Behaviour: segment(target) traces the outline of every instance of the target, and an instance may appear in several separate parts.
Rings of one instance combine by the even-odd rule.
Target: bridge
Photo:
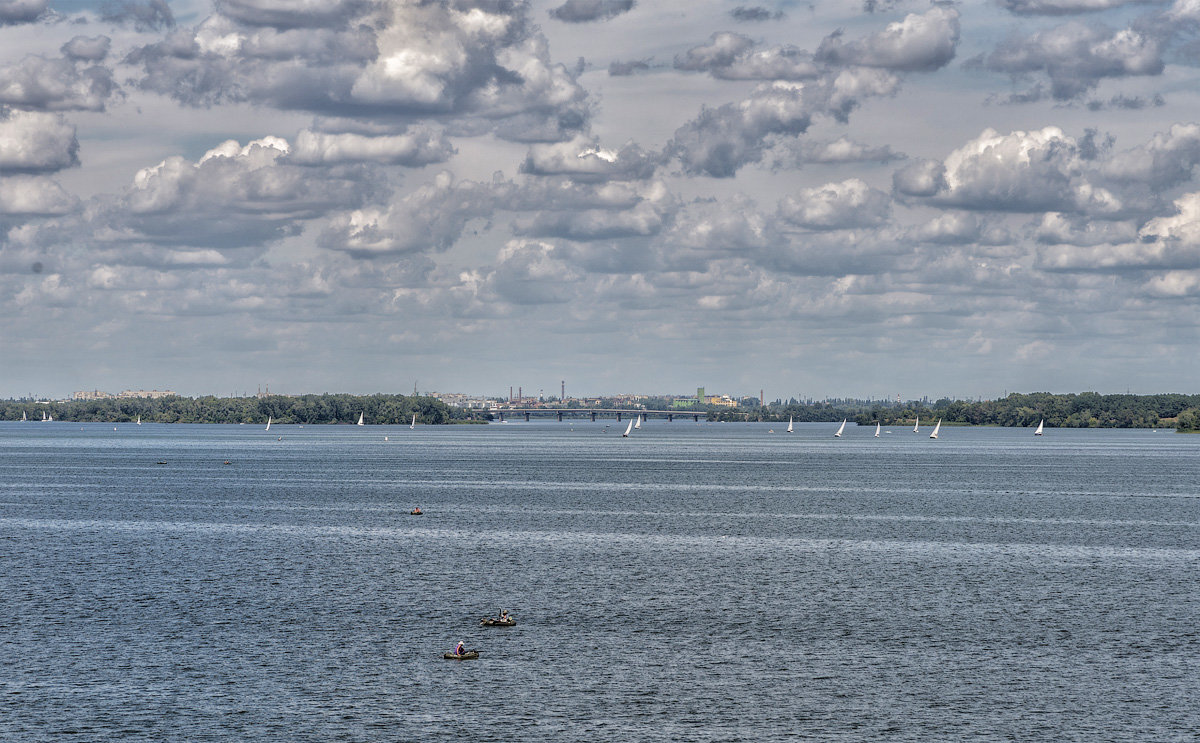
[[[492,414],[497,415],[500,421],[504,423],[506,415],[523,415],[526,422],[533,416],[557,415],[557,420],[562,421],[565,415],[570,417],[589,416],[593,422],[597,420],[598,416],[615,415],[617,423],[622,421],[622,415],[630,416],[641,415],[648,418],[652,415],[663,417],[672,422],[675,416],[692,417],[697,423],[702,415],[707,417],[707,411],[691,412],[676,410],[611,409],[607,408],[507,408],[488,410]]]

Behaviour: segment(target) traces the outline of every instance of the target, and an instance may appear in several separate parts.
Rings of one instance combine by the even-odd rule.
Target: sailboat
[[[633,428],[634,423],[633,419],[630,419],[629,423],[625,431],[622,435],[624,437],[629,437],[630,433]]]
[[[919,431],[919,416],[917,416],[913,431],[914,433],[918,433]]]
[[[1043,431],[1044,419],[1039,421],[1039,423],[1034,433],[1035,436],[1043,436]]]
[[[642,418],[640,413],[636,419],[633,428],[640,431]]]
[[[410,429],[415,429],[416,415],[415,413],[412,418],[412,422],[410,424]]]
[[[939,419],[932,433],[930,434],[929,438],[933,439],[937,439],[940,428],[940,424],[941,420]]]
[[[836,437],[841,437],[843,433],[846,423],[846,419],[844,419],[841,425],[838,430],[834,435]]]
[[[364,425],[364,413],[360,411],[360,415],[358,420],[356,424],[360,426]]]
[[[881,425],[879,421],[877,421],[877,425],[875,434],[873,436],[877,438],[880,437],[880,433]]]
[[[141,425],[140,416],[141,415],[138,415],[136,421],[136,425]]]
[[[42,422],[47,422],[47,415],[45,411],[43,411]]]
[[[272,416],[269,415],[267,425],[266,423],[266,428],[263,430],[269,431],[271,424],[272,420]]]
[[[27,419],[25,411],[22,412],[22,417],[21,421],[23,422],[27,422]]]
[[[788,433],[793,433],[794,429],[793,428],[793,417],[789,417],[789,423],[788,427],[786,431]]]

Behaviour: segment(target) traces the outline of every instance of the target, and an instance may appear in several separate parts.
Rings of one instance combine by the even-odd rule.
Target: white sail
[[[1043,430],[1044,420],[1040,420],[1038,425],[1033,435],[1039,436],[1043,435]]]
[[[918,433],[919,431],[919,416],[917,416],[913,431],[914,433]]]
[[[360,426],[364,425],[364,413],[360,411],[360,415],[358,420],[356,424]]]
[[[874,435],[876,438],[880,437],[880,433],[881,425],[879,421],[877,421],[877,426],[876,431]]]
[[[789,424],[787,429],[787,433],[791,433],[794,432],[793,425],[793,417],[789,417]]]
[[[141,415],[138,415],[136,421],[136,425],[141,425],[140,416]]]
[[[47,415],[45,411],[43,411],[42,422],[46,422],[47,420]]]
[[[634,422],[631,418],[625,432],[621,435],[624,437],[628,437],[633,427]]]
[[[272,416],[269,415],[265,430],[269,431],[272,421]]]
[[[26,414],[23,410],[21,422],[26,422],[27,420]]]
[[[410,429],[415,429],[416,415],[415,413],[412,418],[412,421],[410,425]]]
[[[940,419],[939,419],[933,431],[930,435],[929,438],[933,439],[937,439],[940,428]]]
[[[836,437],[841,437],[843,433],[846,423],[846,419],[844,419],[841,425],[838,430],[834,435]]]
[[[636,419],[633,428],[640,431],[642,418],[640,413]]]

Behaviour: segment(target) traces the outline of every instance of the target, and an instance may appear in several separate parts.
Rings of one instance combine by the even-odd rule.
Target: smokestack
[[[561,389],[560,400],[565,403],[565,380],[561,380]]]
[[[764,391],[761,387],[760,390],[760,407],[765,407],[765,402]]]
[[[524,398],[523,397],[523,388],[520,386],[518,386],[518,400],[519,402],[523,402]]]
[[[510,386],[509,402],[511,403],[513,400],[513,393],[512,386]]]

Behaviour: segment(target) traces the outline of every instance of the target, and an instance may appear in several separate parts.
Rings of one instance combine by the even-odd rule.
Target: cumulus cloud
[[[891,212],[891,198],[887,193],[869,187],[862,179],[853,178],[837,183],[830,183],[813,189],[803,189],[794,196],[789,196],[779,203],[779,216],[790,224],[810,229],[823,230],[878,226],[887,222]]]
[[[1163,67],[1163,40],[1157,36],[1132,28],[1115,30],[1102,25],[1072,22],[1026,37],[1014,37],[999,45],[986,59],[986,68],[1022,77],[1042,72],[1050,81],[1050,96],[1057,100],[1073,99],[1093,89],[1102,79],[1161,74]]]
[[[175,27],[174,16],[166,0],[111,0],[102,4],[100,10],[101,20],[119,25],[131,26],[139,31],[156,31]]]
[[[644,59],[642,60],[620,61],[614,61],[609,64],[608,73],[611,77],[630,76],[636,73],[645,71],[650,68],[650,59]]]
[[[35,112],[10,111],[6,113],[0,111],[0,173],[20,172],[24,173],[51,172],[78,165],[79,161],[78,154],[79,147],[75,127],[67,123],[61,115]]]
[[[1168,131],[1155,134],[1148,143],[1114,155],[1101,167],[1104,175],[1119,182],[1143,185],[1156,192],[1173,187],[1191,179],[1195,167],[1200,161],[1200,124],[1175,124]]]
[[[674,65],[677,69],[708,72],[718,79],[743,80],[798,80],[814,78],[821,72],[814,62],[811,54],[793,46],[786,46],[760,49],[752,39],[743,35],[729,32],[713,33],[709,43],[692,48],[675,58]]]
[[[660,157],[645,152],[636,143],[630,142],[617,149],[604,148],[594,141],[580,139],[558,144],[535,145],[531,147],[520,167],[520,172],[535,175],[557,175],[566,176],[578,182],[598,182],[610,180],[638,180],[652,177]]]
[[[43,176],[20,175],[0,178],[0,214],[19,216],[52,216],[66,214],[78,208],[78,200],[67,192],[56,182]]]
[[[416,118],[439,117],[475,133],[493,132],[522,141],[569,139],[585,126],[590,112],[586,94],[568,68],[551,60],[546,39],[530,21],[525,4],[487,3],[477,6],[437,3],[314,2],[301,4],[256,0],[224,3],[194,30],[179,30],[158,43],[135,49],[125,60],[145,71],[137,83],[143,88],[168,95],[185,104],[198,106],[244,101],[312,112]]]
[[[776,169],[799,168],[808,163],[827,164],[835,164],[861,162],[872,162],[885,163],[904,158],[903,154],[895,152],[889,145],[872,146],[857,142],[843,136],[834,140],[816,141],[805,141],[789,140],[775,145],[771,150],[772,167]]]
[[[111,70],[101,65],[87,65],[84,61],[67,58],[49,58],[37,55],[29,55],[16,64],[0,68],[0,104],[21,108],[48,111],[102,111],[117,89]]]
[[[782,20],[787,16],[781,11],[772,12],[767,8],[760,6],[738,6],[728,13],[735,21],[744,22],[761,22],[771,20]]]
[[[1024,212],[1066,211],[1105,215],[1118,213],[1123,207],[1117,195],[1087,180],[1078,142],[1054,126],[1034,131],[1016,131],[1003,135],[990,129],[950,154],[944,162],[928,161],[915,162],[895,174],[894,186],[901,195],[931,198],[939,204],[967,209]]]
[[[1076,14],[1101,11],[1126,5],[1152,3],[1160,0],[999,0],[999,4],[1011,12],[1018,15],[1046,15],[1050,16]]]
[[[610,19],[629,11],[636,5],[635,0],[567,0],[564,4],[549,11],[550,16],[557,20],[570,23],[580,23]]]
[[[922,14],[909,14],[902,21],[891,23],[882,31],[857,41],[846,42],[841,33],[836,33],[823,40],[816,53],[816,60],[829,64],[869,66],[898,71],[932,71],[947,65],[955,56],[960,30],[959,12],[952,7],[936,6]]]
[[[47,12],[49,5],[49,0],[0,0],[0,26],[35,22]]]
[[[61,50],[65,57],[73,61],[94,62],[103,61],[107,56],[111,46],[111,39],[106,36],[91,37],[77,36],[62,46]]]
[[[301,164],[323,164],[365,162],[416,167],[445,161],[456,151],[443,133],[427,128],[418,127],[402,134],[371,136],[350,132],[331,133],[306,129],[297,134],[290,156],[290,161]]]

